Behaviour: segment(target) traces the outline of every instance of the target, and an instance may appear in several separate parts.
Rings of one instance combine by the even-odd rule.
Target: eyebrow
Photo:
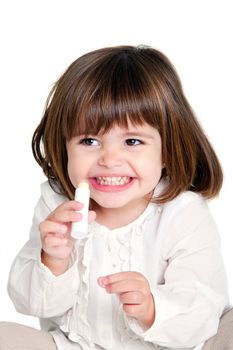
[[[138,131],[132,132],[134,131],[128,131],[130,132],[126,132],[125,131],[124,136],[129,137],[140,137],[150,139],[154,139],[155,137],[155,135],[152,135],[148,133]]]

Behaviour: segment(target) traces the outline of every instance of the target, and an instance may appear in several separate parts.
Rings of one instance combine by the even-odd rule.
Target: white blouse
[[[220,317],[224,310],[229,307],[226,276],[220,250],[220,239],[215,224],[206,203],[201,196],[191,192],[185,192],[166,204],[158,205],[150,203],[144,212],[133,222],[123,227],[111,230],[95,222],[89,224],[89,233],[86,239],[77,240],[70,262],[70,268],[63,274],[56,277],[40,261],[41,247],[38,225],[50,212],[67,199],[53,191],[47,182],[41,185],[41,197],[36,207],[29,240],[19,253],[12,266],[9,278],[8,290],[17,310],[22,313],[39,317],[42,328],[51,332],[59,350],[98,349],[116,350],[169,349],[201,349],[205,341],[217,332]],[[155,302],[156,318],[151,328],[146,331],[142,329],[134,318],[127,317],[123,311],[117,295],[109,294],[97,284],[97,278],[120,271],[136,271],[141,273],[148,279]]]

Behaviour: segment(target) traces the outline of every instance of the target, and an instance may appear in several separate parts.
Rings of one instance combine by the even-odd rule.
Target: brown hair
[[[221,189],[223,178],[222,170],[217,157],[195,116],[183,92],[180,80],[174,68],[166,56],[157,50],[147,47],[119,46],[96,50],[82,56],[73,62],[54,85],[48,97],[43,117],[33,135],[32,144],[33,153],[36,160],[42,168],[52,187],[56,184],[55,188],[70,198],[74,197],[74,188],[70,181],[67,170],[67,160],[66,143],[76,134],[96,134],[107,131],[114,125],[127,126],[128,120],[135,125],[140,125],[145,122],[158,129],[162,140],[162,157],[165,167],[162,176],[169,177],[169,182],[164,192],[155,200],[161,203],[172,199],[183,191],[188,190],[201,193],[205,198],[211,198],[217,195]]]

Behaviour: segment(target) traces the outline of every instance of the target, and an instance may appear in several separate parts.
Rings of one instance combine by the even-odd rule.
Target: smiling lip
[[[134,183],[135,179],[135,178],[127,176],[98,176],[90,179],[90,183],[91,183],[94,189],[105,192],[112,192],[123,191],[127,189]]]

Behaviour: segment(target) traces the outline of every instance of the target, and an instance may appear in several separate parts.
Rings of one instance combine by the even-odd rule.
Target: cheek
[[[162,158],[160,154],[160,153],[148,152],[147,154],[142,157],[137,157],[136,161],[135,163],[137,168],[148,177],[155,177],[160,176],[162,169]]]
[[[153,157],[155,158],[151,158],[151,161],[145,169],[146,173],[146,180],[148,184],[150,184],[151,187],[156,187],[161,178],[162,174],[162,161],[161,157]]]
[[[70,180],[74,187],[76,187],[77,186],[76,181],[76,175],[74,163],[68,158],[67,169]]]
[[[77,157],[77,156],[73,150],[68,148],[67,151],[68,160],[67,165],[67,169],[70,180],[74,187],[77,187],[78,184],[80,179],[79,172],[78,170],[84,168],[80,166],[79,161],[80,157]]]
[[[67,169],[70,180],[74,187],[77,187],[79,183],[87,178],[92,164],[86,154],[82,152],[76,153],[78,152],[67,152],[68,158]]]

